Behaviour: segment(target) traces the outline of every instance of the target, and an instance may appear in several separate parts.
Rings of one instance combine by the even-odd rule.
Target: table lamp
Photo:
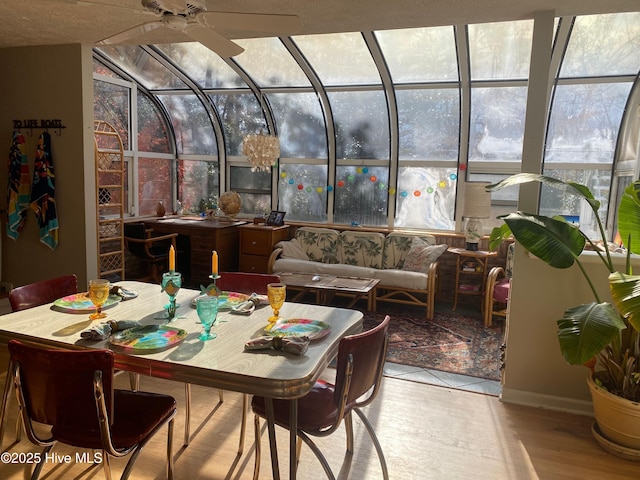
[[[481,219],[490,217],[491,199],[491,194],[484,189],[490,183],[480,182],[466,182],[464,189],[463,217],[466,221],[464,231],[466,242],[466,249],[472,251],[477,251],[479,242],[483,232],[483,228]]]

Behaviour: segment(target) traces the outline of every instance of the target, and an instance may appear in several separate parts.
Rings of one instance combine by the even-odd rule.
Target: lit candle
[[[176,271],[175,270],[175,250],[172,244],[169,251],[169,270],[172,272]]]
[[[216,251],[214,250],[212,253],[212,275],[217,275],[218,273],[218,255]]]

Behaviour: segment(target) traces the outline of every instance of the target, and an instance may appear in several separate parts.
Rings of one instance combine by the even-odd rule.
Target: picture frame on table
[[[273,210],[275,211],[271,211],[265,223],[266,225],[275,226],[282,226],[284,223],[284,218],[286,214],[286,212],[282,211],[277,211]]]

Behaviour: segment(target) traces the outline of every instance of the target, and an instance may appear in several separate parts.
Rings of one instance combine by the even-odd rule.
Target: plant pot
[[[589,374],[587,381],[592,396],[595,418],[601,433],[608,440],[626,448],[640,451],[640,403],[631,401],[612,394],[596,384]]]

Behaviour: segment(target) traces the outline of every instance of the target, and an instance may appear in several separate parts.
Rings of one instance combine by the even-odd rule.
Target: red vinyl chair
[[[266,296],[268,283],[280,283],[280,277],[275,275],[255,273],[233,272],[222,272],[216,282],[216,286],[222,291],[250,294],[254,293]],[[190,419],[191,397],[191,384],[185,384],[186,410],[184,441],[185,446],[189,445],[190,441]],[[246,421],[246,414],[248,407],[248,395],[243,395],[243,406],[241,430],[238,451],[239,457],[243,451]],[[220,403],[223,401],[223,393],[220,389],[219,394]]]
[[[221,291],[229,291],[248,294],[255,293],[261,295],[267,295],[267,284],[272,283],[281,283],[280,277],[276,275],[238,272],[221,272],[216,284]]]
[[[9,293],[9,300],[12,312],[20,311],[53,302],[58,299],[78,292],[77,277],[75,274],[71,274],[40,281],[14,288]],[[10,400],[10,383],[7,381],[0,410],[0,445],[4,437],[4,417],[8,408]],[[18,419],[16,427],[16,442],[20,441],[21,437],[21,430],[20,419]]]
[[[78,292],[77,276],[74,274],[70,274],[54,278],[40,281],[15,288],[9,292],[9,300],[12,311],[15,312],[50,303],[58,299]]]
[[[298,400],[298,456],[300,451],[301,440],[305,442],[315,454],[330,479],[335,479],[328,462],[310,436],[323,437],[335,432],[344,418],[345,423],[348,454],[353,452],[353,432],[352,411],[358,415],[366,428],[377,452],[385,479],[389,479],[386,462],[380,445],[373,428],[361,409],[374,401],[380,388],[388,343],[388,329],[390,318],[388,314],[381,323],[372,329],[358,334],[345,337],[340,341],[337,358],[336,377],[335,385],[322,380],[318,381],[309,393]],[[254,471],[254,479],[258,479],[260,463],[260,417],[266,418],[266,409],[264,397],[253,396],[252,407],[255,414],[255,441],[256,451]],[[289,400],[273,399],[275,422],[279,426],[289,429]]]
[[[513,258],[515,253],[515,244],[513,243],[508,246],[505,268],[498,266],[492,268],[488,274],[485,293],[484,306],[484,325],[488,327],[492,327],[493,317],[495,315],[507,317],[508,302],[510,297]]]
[[[111,479],[109,457],[131,456],[121,476],[121,480],[127,479],[138,455],[151,437],[161,428],[168,424],[167,469],[167,479],[173,479],[172,437],[176,403],[172,396],[145,392],[113,389],[114,356],[111,350],[65,350],[38,348],[12,339],[8,345],[10,357],[10,376],[6,382],[12,382],[18,399],[20,416],[29,440],[36,445],[45,448],[41,455],[41,460],[34,469],[32,479],[37,479],[44,465],[48,453],[57,442],[72,446],[102,451],[102,462],[106,478]],[[52,428],[47,433],[34,429],[34,423],[47,425]]]

